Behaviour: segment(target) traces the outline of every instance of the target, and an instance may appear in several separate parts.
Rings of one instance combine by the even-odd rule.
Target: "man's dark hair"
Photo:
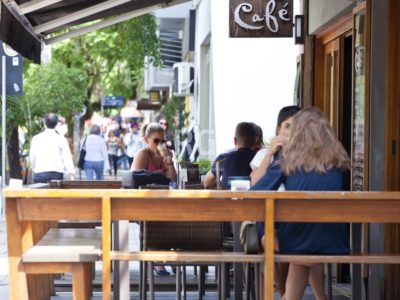
[[[256,124],[251,122],[251,123],[255,128],[256,133],[255,144],[254,146],[257,147],[264,147],[263,135],[263,131],[261,127],[260,126]]]
[[[56,114],[52,113],[48,113],[44,116],[44,120],[45,126],[49,129],[54,129],[58,123],[58,116]]]
[[[301,110],[300,107],[294,105],[292,106],[287,106],[282,108],[279,112],[277,120],[277,128],[280,127],[283,122],[289,118],[294,116],[295,114]]]
[[[243,147],[253,147],[255,143],[256,139],[256,133],[257,135],[256,129],[253,123],[247,122],[242,122],[236,125],[235,136],[238,144]]]

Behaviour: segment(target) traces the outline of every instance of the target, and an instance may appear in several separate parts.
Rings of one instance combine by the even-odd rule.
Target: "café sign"
[[[240,0],[230,0],[230,37],[293,37],[293,0],[250,0],[246,1]]]

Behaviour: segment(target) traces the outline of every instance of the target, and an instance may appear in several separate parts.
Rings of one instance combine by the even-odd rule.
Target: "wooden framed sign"
[[[293,37],[293,0],[230,0],[230,37]]]

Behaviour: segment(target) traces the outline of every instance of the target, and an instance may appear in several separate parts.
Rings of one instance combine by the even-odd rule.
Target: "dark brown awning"
[[[23,56],[40,63],[41,42],[48,44],[79,35],[145,14],[160,8],[180,4],[191,0],[1,0],[0,39],[2,40]],[[76,27],[87,22],[93,22],[86,25]]]

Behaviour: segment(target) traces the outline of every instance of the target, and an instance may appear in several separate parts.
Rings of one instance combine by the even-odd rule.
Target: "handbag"
[[[161,185],[169,188],[170,179],[163,174],[159,173],[152,173],[146,170],[138,170],[134,171],[130,171],[122,174],[122,184],[123,188],[128,189],[137,189],[141,187],[145,189],[145,186],[153,185]]]
[[[255,222],[251,221],[244,221],[241,223],[240,232],[240,242],[243,247],[245,253],[248,254],[255,254],[259,252],[261,250],[259,238],[257,233],[256,224]]]
[[[86,137],[85,139],[79,154],[78,165],[77,163],[78,168],[82,169],[84,168],[84,164],[86,153],[85,145],[86,141]]]

